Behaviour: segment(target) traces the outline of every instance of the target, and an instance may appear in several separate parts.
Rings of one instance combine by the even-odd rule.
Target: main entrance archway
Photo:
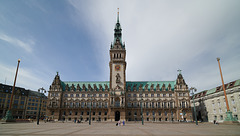
[[[120,113],[121,112],[117,111],[115,113],[115,121],[119,121],[120,119]]]

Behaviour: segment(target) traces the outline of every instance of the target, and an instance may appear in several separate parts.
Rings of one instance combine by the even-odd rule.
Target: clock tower
[[[125,94],[126,86],[126,73],[125,75],[126,67],[126,54],[125,45],[122,41],[122,35],[121,31],[122,31],[119,21],[119,13],[118,11],[117,22],[114,31],[114,40],[110,48],[110,60],[109,64],[110,70],[110,90],[109,101],[110,105],[109,110],[109,117],[111,121],[115,120],[116,121],[120,120],[124,120],[126,119],[126,115],[125,106],[126,105],[125,100],[126,92]]]
[[[119,13],[118,11],[117,21],[114,31],[114,40],[112,44],[111,43],[110,54],[110,60],[109,64],[110,68],[110,90],[115,92],[116,93],[123,93],[125,92],[121,92],[125,90],[126,84],[126,78],[125,73],[126,67],[126,63],[125,58],[126,60],[126,54],[125,45],[126,44],[122,43],[122,35],[121,31],[122,31],[119,21]]]

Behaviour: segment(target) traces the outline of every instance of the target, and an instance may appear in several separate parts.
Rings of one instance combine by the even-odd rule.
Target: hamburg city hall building
[[[138,121],[142,120],[142,113],[144,121],[152,121],[156,122],[163,121],[192,121],[192,114],[190,104],[190,98],[188,90],[188,87],[180,71],[175,80],[171,81],[126,81],[126,52],[125,45],[122,41],[122,30],[119,21],[119,13],[118,15],[114,31],[114,40],[110,47],[110,60],[109,64],[110,72],[110,81],[89,82],[81,81],[62,81],[59,74],[56,75],[49,89],[47,108],[47,118],[54,120],[58,120],[75,121],[73,120],[89,121],[90,118],[92,122],[99,121]]]

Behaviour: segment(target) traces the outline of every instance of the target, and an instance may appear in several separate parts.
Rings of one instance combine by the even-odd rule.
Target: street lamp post
[[[192,92],[190,92],[193,97],[194,111],[195,118],[196,124],[197,125],[198,125],[197,118],[195,105],[194,98],[194,92],[198,91],[197,90],[195,87],[191,87],[190,90]]]
[[[144,125],[143,112],[142,104],[143,96],[142,92],[143,90],[142,89],[140,90],[141,94],[141,103],[140,101],[141,112],[142,124],[143,125]]]
[[[92,100],[92,90],[89,91],[91,91],[90,94],[91,99],[90,103],[90,107],[89,120],[89,125],[91,125],[91,112]]]
[[[37,125],[39,125],[39,121],[41,109],[42,97],[45,92],[46,94],[46,90],[42,87],[43,88],[39,88],[38,91],[40,94],[40,102],[38,114],[37,121]]]

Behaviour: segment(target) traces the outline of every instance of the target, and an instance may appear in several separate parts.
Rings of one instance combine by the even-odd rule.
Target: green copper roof
[[[240,79],[236,80],[236,81],[234,85],[234,87],[239,86],[240,86]]]
[[[74,91],[76,90],[78,83],[80,87],[80,91],[82,91],[83,87],[84,84],[87,92],[88,89],[88,85],[92,86],[90,87],[94,89],[94,85],[96,85],[97,89],[98,92],[100,86],[102,86],[103,91],[105,91],[105,86],[106,84],[109,89],[109,81],[88,81],[90,82],[86,81],[87,82],[83,81],[63,81],[65,82],[61,82],[61,84],[64,92],[65,90],[67,83],[70,91],[72,85],[74,85],[75,90]]]
[[[148,90],[150,90],[152,85],[153,85],[153,88],[156,92],[156,88],[159,83],[159,85],[160,91],[164,83],[165,85],[165,87],[166,91],[170,91],[168,89],[169,83],[171,86],[171,91],[175,90],[174,89],[174,85],[176,84],[176,81],[127,81],[126,83],[126,87],[127,89],[129,85],[131,87],[131,91],[133,91],[134,85],[136,85],[136,90],[138,90],[140,85],[142,85],[142,88],[145,89],[145,86],[148,85]]]
[[[206,94],[207,95],[211,94],[215,92],[216,92],[216,88],[211,88],[213,89],[208,90]]]
[[[137,89],[138,91],[141,84],[144,91],[146,85],[148,85],[148,88],[146,88],[150,91],[152,84],[153,86],[153,90],[154,88],[155,92],[158,84],[161,91],[162,89],[163,84],[165,84],[165,87],[166,91],[172,91],[174,90],[174,86],[176,83],[176,81],[127,81],[126,83],[126,87],[127,89],[129,85],[131,89],[132,92],[134,88],[134,85],[136,85],[136,91]],[[74,91],[76,91],[78,84],[80,88],[80,91],[84,91],[83,88],[84,88],[83,86],[85,85],[85,91],[88,91],[89,87],[88,89],[89,84],[94,90],[94,85],[96,85],[96,88],[97,92],[100,88],[101,85],[104,92],[105,90],[106,92],[105,87],[106,84],[109,89],[109,81],[76,81],[63,81],[65,82],[61,82],[61,84],[63,91],[66,91],[66,87],[68,84],[68,91],[70,91],[73,84],[74,88]],[[171,90],[168,90],[169,83],[171,86]]]

